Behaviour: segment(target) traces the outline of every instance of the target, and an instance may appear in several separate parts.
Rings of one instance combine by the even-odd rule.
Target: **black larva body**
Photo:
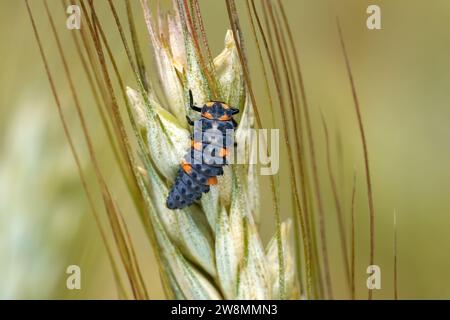
[[[194,131],[192,135],[192,145],[183,160],[177,176],[167,198],[166,204],[169,209],[180,209],[191,205],[196,201],[200,199],[203,193],[209,192],[210,186],[217,183],[217,176],[222,175],[223,171],[222,167],[226,164],[226,156],[228,152],[234,146],[234,139],[233,134],[236,127],[236,123],[232,116],[239,111],[225,104],[225,103],[213,101],[206,104],[201,108],[193,106],[191,97],[191,108],[201,112],[201,118],[193,123],[188,117],[189,123],[194,126]]]

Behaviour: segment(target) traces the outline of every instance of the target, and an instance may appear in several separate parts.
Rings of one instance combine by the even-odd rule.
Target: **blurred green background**
[[[354,108],[336,27],[336,15],[341,22],[360,100],[369,148],[376,214],[376,262],[382,270],[382,288],[374,293],[375,298],[393,299],[393,215],[397,211],[399,298],[404,299],[450,299],[450,214],[450,146],[450,107],[450,2],[446,0],[403,0],[391,1],[339,0],[284,0],[298,46],[313,119],[321,179],[326,202],[326,220],[334,289],[338,298],[348,298],[344,283],[336,219],[326,168],[323,133],[320,118],[320,109],[324,113],[330,128],[334,164],[339,178],[339,194],[343,199],[348,229],[353,170],[357,176],[356,222],[357,226],[357,298],[367,299],[365,284],[368,261],[368,215],[362,151]],[[65,138],[23,1],[0,0],[0,224],[0,298],[54,299],[83,298],[96,299],[117,298],[113,276],[95,223],[85,197],[71,153]],[[111,161],[112,155],[104,132],[98,129],[100,120],[86,81],[72,42],[71,32],[65,28],[66,16],[59,0],[49,0],[88,118],[88,123],[101,158],[103,172],[113,188],[131,230],[151,298],[163,298],[154,258],[136,214],[132,208],[116,166]],[[92,172],[61,64],[42,1],[32,0],[31,4],[64,108],[87,174]],[[226,30],[229,26],[224,2],[201,0],[201,6],[211,47],[215,56],[221,51]],[[118,34],[105,0],[98,0],[99,12],[109,39],[127,84],[134,85]],[[132,0],[137,27],[148,66],[152,62],[143,18],[138,1]],[[72,264],[79,265],[82,271],[82,290],[66,290],[66,267]],[[366,25],[366,10],[369,4],[379,4],[382,14],[382,30],[367,30]],[[272,233],[273,214],[268,210],[261,210],[262,230],[266,240]],[[237,0],[247,41],[251,41],[244,3]],[[261,76],[254,80],[260,105],[266,104]],[[249,44],[250,68],[257,69],[257,57],[253,47]],[[115,1],[121,17],[126,18],[123,1]],[[290,215],[290,207],[287,203],[283,208],[285,217]],[[282,187],[289,194],[288,185]]]

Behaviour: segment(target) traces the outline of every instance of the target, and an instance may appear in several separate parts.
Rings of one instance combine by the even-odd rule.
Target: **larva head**
[[[202,117],[213,120],[223,121],[227,121],[232,119],[233,115],[239,112],[239,109],[231,107],[226,104],[222,102],[213,101],[206,103],[202,108],[202,112],[201,110]]]

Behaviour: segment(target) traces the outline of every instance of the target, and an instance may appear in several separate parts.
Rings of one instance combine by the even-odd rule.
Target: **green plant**
[[[117,28],[134,80],[134,86],[124,81],[124,74],[119,67],[94,2],[80,0],[79,4],[85,14],[86,26],[77,34],[72,34],[77,54],[81,59],[106,132],[119,170],[157,258],[161,278],[167,297],[179,299],[245,299],[333,298],[332,282],[328,257],[327,238],[315,140],[305,87],[294,37],[282,2],[266,0],[258,7],[253,0],[247,0],[242,7],[250,24],[256,58],[250,61],[240,19],[244,12],[238,12],[234,0],[225,0],[231,29],[225,33],[225,49],[213,60],[209,47],[198,1],[176,0],[171,13],[152,15],[146,0],[140,1],[154,58],[158,79],[148,74],[137,32],[131,1],[125,1],[130,42],[113,0],[107,2]],[[265,249],[258,230],[261,196],[258,172],[255,165],[234,165],[227,167],[217,186],[203,196],[200,204],[181,210],[168,210],[165,205],[165,199],[180,162],[189,145],[189,132],[185,119],[186,115],[192,116],[188,107],[189,89],[193,92],[195,102],[200,105],[214,99],[222,100],[241,110],[242,115],[236,134],[238,144],[244,145],[250,157],[255,143],[246,143],[246,128],[261,128],[270,121],[272,127],[281,127],[289,178],[272,176],[267,179],[272,203],[275,234]],[[102,171],[64,48],[61,44],[50,10],[44,1],[77,115],[82,125],[82,132],[101,193],[103,206],[113,237],[113,242],[107,237],[73,142],[31,9],[27,6],[61,119],[112,265],[120,297],[142,299],[149,297],[144,279],[146,275],[140,268],[130,232],[122,215],[121,202],[117,201]],[[328,167],[340,228],[347,284],[354,288],[354,266],[350,266],[342,219],[342,211],[333,176],[332,167]],[[364,148],[372,227],[374,213],[367,150],[359,107],[348,61],[346,56]],[[281,222],[280,187],[286,183],[292,191],[291,221]],[[251,63],[261,68],[266,92],[254,92]],[[268,96],[269,121],[263,118],[259,102],[263,94]],[[294,231],[295,257],[288,232],[292,223]],[[371,228],[371,259],[373,263],[373,228]],[[113,244],[116,248],[121,264],[117,264]],[[125,271],[125,279],[120,271],[122,266]],[[329,139],[325,119],[324,128]],[[354,240],[351,253],[354,258]]]

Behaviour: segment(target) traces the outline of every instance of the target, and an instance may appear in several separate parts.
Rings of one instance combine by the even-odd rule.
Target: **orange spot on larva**
[[[190,164],[183,160],[181,164],[182,166],[183,171],[187,173],[188,174],[190,174],[192,171],[192,166]]]
[[[202,116],[208,119],[213,119],[213,117],[209,112],[205,112],[201,114],[203,115]]]
[[[225,148],[221,148],[223,149],[220,149],[219,154],[220,157],[224,157],[228,156],[229,152],[229,150]]]
[[[216,185],[218,182],[217,177],[212,177],[207,180],[207,185]]]
[[[225,115],[222,116],[217,119],[220,121],[225,121],[230,120],[230,117],[229,116],[225,114]]]
[[[197,142],[199,141],[192,140],[192,147],[197,150],[202,150],[202,142]]]

